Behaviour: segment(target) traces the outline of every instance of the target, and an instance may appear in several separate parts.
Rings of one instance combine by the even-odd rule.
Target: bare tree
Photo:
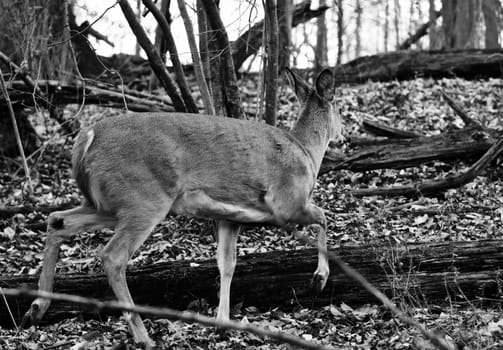
[[[216,114],[212,103],[208,86],[206,82],[201,60],[196,43],[195,38],[193,26],[187,10],[185,4],[185,0],[178,0],[178,4],[181,16],[182,16],[186,30],[189,45],[194,68],[194,71],[201,95],[202,100],[205,107],[206,113],[211,115]]]
[[[144,4],[153,15],[159,24],[164,35],[165,42],[169,52],[171,61],[175,75],[175,77],[187,110],[192,113],[198,113],[198,108],[195,102],[190,89],[186,81],[185,76],[173,35],[172,36],[170,25],[166,18],[151,0],[141,0]]]
[[[361,53],[361,35],[362,25],[361,21],[362,13],[363,9],[361,5],[361,0],[356,0],[355,12],[356,18],[355,40],[356,41],[355,50],[355,58],[360,57]]]
[[[397,48],[400,44],[400,20],[401,10],[399,0],[395,0],[394,3],[394,19],[395,39],[395,48]]]
[[[166,60],[166,51],[167,51],[165,42],[162,30],[160,26],[161,25],[157,25],[155,35],[154,45],[159,53],[164,63]],[[171,23],[171,18],[169,10],[170,0],[161,0],[161,12],[169,23]],[[150,79],[150,89],[156,89],[160,85],[155,73],[152,72]],[[137,44],[139,47],[138,41]]]
[[[343,48],[344,23],[343,18],[343,0],[338,0],[337,3],[337,41],[338,45],[337,56],[336,64],[338,65],[341,64]]]
[[[137,0],[136,3],[136,16],[138,23],[142,24],[141,23],[142,18],[141,9],[141,0]],[[141,47],[138,41],[139,40],[136,40],[135,51],[135,55],[138,56],[140,55]]]
[[[430,50],[438,49],[438,45],[440,41],[439,38],[439,34],[441,34],[437,31],[436,22],[436,17],[435,1],[433,0],[429,0],[429,27],[428,31],[429,39],[429,44]]]
[[[501,31],[501,24],[502,8],[500,0],[485,0],[482,5],[482,9],[483,13],[486,31],[485,32],[485,48],[491,49],[500,47],[499,38],[499,34]]]
[[[265,0],[265,22],[266,26],[265,30],[266,46],[267,63],[266,72],[264,76],[265,82],[265,121],[271,125],[276,125],[277,88],[278,76],[278,25],[276,0]]]
[[[482,5],[481,0],[465,0],[461,1],[455,0],[443,0],[442,5],[443,31],[445,48],[450,49],[457,49],[478,48],[481,46],[478,38],[478,34],[480,30]]]
[[[384,0],[385,4],[384,13],[385,18],[384,27],[384,51],[387,52],[388,52],[389,24],[389,0]]]
[[[235,118],[244,119],[244,114],[241,106],[241,102],[237,80],[232,57],[227,33],[223,24],[217,4],[213,1],[201,1],[205,11],[208,29],[212,29],[213,39],[208,43],[214,44],[215,57],[218,57],[220,63],[218,68],[220,69],[220,75],[222,79],[221,87],[223,90],[223,103],[228,116]],[[212,89],[213,96],[217,93]],[[219,108],[215,102],[215,109]],[[213,80],[213,71],[212,78]]]
[[[186,107],[182,99],[179,95],[175,85],[166,68],[159,54],[150,40],[142,26],[137,21],[134,11],[127,0],[118,0],[119,4],[130,26],[138,41],[147,55],[152,69],[155,73],[171,99],[176,110],[183,112],[187,111]]]
[[[323,14],[317,18],[317,37],[315,51],[315,70],[320,73],[322,69],[328,65],[327,48],[327,28],[325,15]],[[326,0],[319,0],[319,6],[326,6]]]
[[[278,63],[278,67],[280,71],[290,66],[291,37],[291,33],[293,14],[293,0],[278,0],[277,3],[278,34],[278,44],[279,50]]]

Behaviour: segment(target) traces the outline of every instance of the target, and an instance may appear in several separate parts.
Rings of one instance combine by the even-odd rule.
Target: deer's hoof
[[[324,275],[318,273],[314,273],[312,278],[311,281],[311,288],[316,296],[318,294],[324,289],[328,279],[328,276],[322,276]]]
[[[22,319],[20,326],[22,328],[27,328],[31,326],[37,326],[42,316],[40,311],[40,307],[37,303],[32,303],[29,310],[25,313]]]

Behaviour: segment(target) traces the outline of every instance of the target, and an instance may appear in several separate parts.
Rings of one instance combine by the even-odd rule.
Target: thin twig
[[[110,310],[135,313],[167,318],[171,320],[180,320],[189,323],[197,323],[206,326],[213,327],[217,327],[224,330],[236,330],[245,331],[256,335],[262,338],[268,337],[272,339],[307,349],[320,350],[334,350],[337,348],[312,343],[292,335],[280,332],[263,329],[252,325],[234,321],[221,321],[202,315],[186,311],[179,311],[168,308],[164,308],[143,306],[137,306],[121,302],[114,301],[102,302],[96,299],[77,296],[73,295],[30,290],[25,288],[19,289],[3,289],[4,294],[10,296],[23,296],[69,302],[82,305],[91,306],[98,310],[106,309]]]
[[[447,103],[463,121],[464,122],[466,126],[474,124],[478,124],[466,114],[458,103],[448,95],[447,94],[444,90],[440,89],[440,91]]]
[[[37,95],[44,98],[40,100],[44,107],[48,109],[52,107],[50,103],[38,86],[31,77],[25,70],[18,66],[6,55],[0,51],[0,60],[10,67],[20,78],[28,88],[32,90],[35,101],[35,95]]]
[[[8,302],[6,296],[3,292],[3,288],[1,286],[0,289],[0,293],[2,296],[4,302],[8,311],[12,321],[17,332],[18,330],[19,332],[19,328],[13,315],[12,311]]]
[[[5,98],[9,111],[14,131],[17,144],[22,160],[23,165],[25,172],[25,176],[28,183],[29,195],[33,197],[33,187],[30,175],[30,172],[27,163],[17,123],[12,105],[7,89],[3,76],[2,70],[0,68],[0,88]]]

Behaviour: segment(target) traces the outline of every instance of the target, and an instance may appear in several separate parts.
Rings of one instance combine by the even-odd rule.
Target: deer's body
[[[82,207],[53,213],[48,218],[48,227],[43,266],[39,281],[39,290],[52,291],[56,264],[60,245],[76,233],[112,227],[116,233],[102,251],[102,264],[115,295],[120,301],[133,304],[126,280],[126,268],[128,260],[147,238],[155,226],[170,213],[216,219],[218,224],[217,262],[220,274],[220,296],[217,319],[228,320],[231,282],[236,262],[236,241],[242,223],[276,224],[285,227],[291,223],[318,226],[318,265],[314,279],[321,290],[328,279],[329,269],[326,253],[326,220],[323,210],[311,203],[311,196],[323,155],[330,141],[339,138],[342,123],[330,101],[334,91],[334,80],[330,71],[325,71],[317,78],[315,90],[294,76],[290,76],[302,105],[298,121],[290,133],[261,123],[210,116],[156,113],[126,115],[107,119],[81,132],[75,143],[72,160],[74,176],[84,198]],[[152,344],[139,315],[133,314],[127,317],[130,330],[136,341]],[[49,300],[37,298],[24,318],[36,324],[49,307]]]
[[[105,214],[115,215],[130,202],[144,197],[172,201],[170,212],[198,217],[220,219],[242,223],[267,223],[283,225],[295,214],[306,201],[292,200],[292,197],[308,198],[315,183],[318,170],[311,159],[307,150],[288,132],[261,123],[211,116],[184,114],[146,113],[107,118],[81,133],[76,141],[73,154],[73,173],[81,191],[90,205]]]

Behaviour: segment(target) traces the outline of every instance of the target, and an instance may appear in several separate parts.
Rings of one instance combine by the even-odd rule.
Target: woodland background
[[[501,131],[503,51],[501,47],[502,3],[498,0],[400,1],[396,0],[295,2],[290,0],[238,1],[207,2],[158,0],[104,2],[11,0],[0,3],[0,70],[6,88],[0,95],[0,288],[36,287],[44,245],[45,217],[52,211],[79,205],[81,199],[70,174],[70,151],[79,128],[124,111],[186,111],[257,120],[285,128],[290,128],[299,105],[282,78],[287,65],[309,79],[326,66],[332,68],[340,85],[337,100],[345,126],[345,142],[332,145],[325,157],[313,200],[327,211],[329,219],[329,247],[387,295],[401,311],[443,338],[451,348],[484,349],[502,347],[501,289],[503,198],[499,155],[503,146]],[[231,292],[234,319],[271,330],[289,333],[313,343],[341,348],[424,349],[435,348],[415,327],[406,325],[364,289],[332,265],[329,284],[321,294],[314,294],[308,283],[317,260],[313,249],[273,227],[256,227],[240,237],[238,264]],[[131,261],[128,281],[136,303],[188,309],[213,317],[217,298],[214,230],[212,222],[182,217],[167,217]],[[26,349],[83,347],[134,348],[124,321],[114,312],[85,308],[66,302],[53,303],[41,326],[19,330],[20,321],[31,300],[25,296],[8,296],[2,292],[0,307],[0,347]],[[55,291],[107,300],[113,299],[97,257],[112,232],[90,232],[62,245]],[[281,344],[243,332],[216,333],[213,329],[163,318],[147,319],[148,332],[165,348],[286,348]]]

